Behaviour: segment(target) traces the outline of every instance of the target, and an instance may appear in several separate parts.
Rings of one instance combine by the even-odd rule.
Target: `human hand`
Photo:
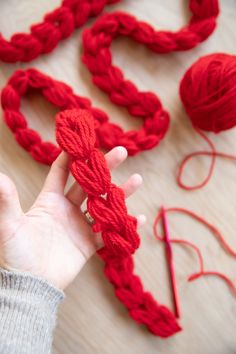
[[[65,195],[65,187],[69,173],[69,166],[68,156],[62,152],[52,165],[43,187],[35,202],[25,214],[21,208],[17,191],[13,182],[5,175],[0,173],[0,267],[9,270],[16,270],[30,273],[45,279],[60,289],[64,289],[75,277],[87,261],[102,244],[101,235],[93,233],[80,207],[86,196],[76,181]],[[122,147],[116,147],[105,155],[108,166],[110,170],[117,168],[127,157],[127,150]],[[121,186],[127,198],[133,194],[143,181],[140,175],[134,174]],[[145,222],[145,217],[141,215],[137,217],[139,227]]]

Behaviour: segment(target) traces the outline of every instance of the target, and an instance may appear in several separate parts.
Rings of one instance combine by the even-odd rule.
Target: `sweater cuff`
[[[50,353],[51,349],[52,337],[53,330],[55,326],[57,309],[59,304],[64,299],[64,293],[50,284],[45,280],[26,273],[7,271],[0,268],[0,351],[7,354],[24,353],[44,354],[45,353]]]

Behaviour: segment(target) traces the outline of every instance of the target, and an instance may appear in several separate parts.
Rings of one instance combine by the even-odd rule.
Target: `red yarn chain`
[[[19,61],[28,62],[36,58],[41,54],[44,54],[53,51],[60,41],[69,37],[75,29],[84,25],[90,17],[97,16],[102,12],[106,4],[110,4],[120,1],[118,0],[64,0],[60,6],[51,12],[45,15],[43,21],[30,27],[30,33],[18,33],[13,35],[8,42],[0,33],[0,60],[10,63],[14,63]]]
[[[143,150],[150,149],[154,146],[161,135],[164,135],[165,131],[160,127],[155,132],[150,130],[143,133],[146,129],[142,128],[139,132],[133,131],[125,132],[122,128],[115,124],[109,122],[109,118],[105,112],[91,106],[91,101],[83,97],[76,95],[69,86],[61,82],[55,80],[35,69],[29,69],[27,70],[19,70],[14,73],[3,90],[1,96],[1,102],[4,113],[4,118],[8,126],[14,134],[17,141],[25,150],[29,151],[33,158],[38,161],[50,165],[60,153],[60,149],[55,145],[49,142],[43,142],[40,136],[36,131],[29,128],[26,119],[20,110],[21,97],[25,95],[27,92],[36,90],[40,93],[51,103],[61,110],[75,108],[85,108],[91,111],[96,123],[97,145],[102,147],[108,150],[118,145],[124,146],[127,150],[129,155],[133,155]]]
[[[70,168],[71,172],[82,188],[88,194],[87,205],[87,209],[94,220],[93,231],[101,233],[105,246],[98,252],[105,263],[105,275],[114,287],[116,295],[119,299],[126,307],[131,317],[140,324],[145,324],[150,331],[154,334],[163,337],[168,337],[181,330],[172,312],[167,308],[157,303],[149,292],[144,291],[140,278],[133,273],[134,266],[133,262],[132,255],[139,246],[140,240],[137,230],[137,219],[129,215],[125,203],[124,191],[111,182],[111,177],[103,154],[95,147],[96,135],[94,127],[94,120],[90,111],[84,110],[68,110],[58,114],[56,120],[56,133],[57,141],[63,150],[69,154],[70,158]]]
[[[110,48],[113,40],[119,36],[124,36],[144,45],[154,52],[161,53],[167,53],[173,51],[186,50],[194,47],[207,38],[213,31],[216,25],[216,19],[219,13],[218,0],[191,0],[189,7],[193,14],[189,24],[176,33],[167,31],[155,31],[149,24],[139,21],[134,17],[126,13],[118,12],[104,15],[97,20],[92,28],[88,29],[83,32],[83,61],[90,71],[93,77],[93,81],[97,86],[108,94],[112,102],[118,105],[125,107],[131,115],[145,118],[144,126],[141,132],[133,132],[132,135],[134,141],[142,135],[144,140],[151,133],[155,134],[155,139],[149,144],[153,146],[157,144],[163,137],[168,128],[169,122],[169,114],[164,110],[158,97],[154,94],[150,92],[140,92],[134,84],[130,81],[125,79],[121,70],[112,64],[112,54]]]
[[[82,108],[91,109],[94,116],[97,121],[97,139],[100,146],[109,149],[118,144],[125,146],[131,156],[143,150],[150,149],[157,145],[164,136],[168,128],[169,122],[169,115],[162,107],[160,100],[152,92],[139,92],[135,86],[130,81],[124,80],[123,75],[120,70],[111,64],[111,54],[108,48],[111,44],[113,38],[119,35],[128,36],[146,45],[154,51],[161,52],[191,48],[209,35],[215,27],[215,21],[219,11],[217,0],[206,0],[201,2],[190,0],[190,8],[194,15],[191,20],[189,26],[176,33],[170,32],[155,32],[147,23],[139,22],[132,16],[122,13],[116,13],[104,16],[98,21],[92,29],[85,31],[84,36],[84,60],[93,73],[95,83],[109,93],[113,102],[126,107],[132,115],[140,117],[144,119],[143,127],[138,131],[125,132],[117,125],[108,122],[108,118],[105,113],[91,107],[91,101],[75,95],[69,86],[55,80],[33,69],[26,71],[16,71],[2,92],[2,105],[5,112],[5,119],[8,125],[15,135],[18,142],[38,161],[49,164],[56,158],[60,151],[56,146],[49,142],[42,142],[41,138],[37,132],[28,128],[26,120],[20,111],[20,97],[30,90],[37,88],[47,100],[57,106],[60,110],[71,108]],[[79,10],[90,9],[90,14],[97,14],[106,1],[92,2],[86,8],[84,0],[64,0],[62,8],[69,6],[76,15]],[[45,21],[53,20],[58,27],[59,23],[64,28],[61,12],[65,11],[61,8],[46,16]],[[9,59],[11,50],[3,52],[9,54]],[[49,32],[47,38],[51,44]],[[58,13],[62,18],[59,22]],[[19,39],[25,37],[19,34]],[[1,56],[1,44],[0,46],[0,58]],[[41,24],[35,27],[40,28]],[[31,43],[29,48],[33,48]],[[32,51],[36,53],[37,49]],[[109,3],[115,2],[110,0]]]

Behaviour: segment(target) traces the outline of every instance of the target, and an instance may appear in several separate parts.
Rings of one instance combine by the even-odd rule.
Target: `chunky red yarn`
[[[19,70],[14,73],[3,90],[1,96],[1,102],[4,113],[4,120],[13,133],[18,143],[31,154],[34,159],[42,163],[51,164],[60,153],[60,149],[55,145],[49,142],[43,142],[40,136],[36,131],[29,128],[26,119],[20,110],[21,98],[28,92],[37,92],[41,94],[51,103],[61,110],[76,108],[85,108],[91,111],[96,123],[95,124],[97,140],[97,145],[102,147],[108,150],[118,145],[124,146],[127,150],[129,155],[133,155],[141,151],[153,148],[156,144],[161,136],[163,136],[166,130],[161,124],[154,130],[150,129],[152,125],[152,119],[148,117],[144,119],[144,127],[139,131],[130,131],[126,132],[116,124],[109,122],[109,118],[106,113],[96,108],[92,107],[91,101],[74,93],[70,87],[62,82],[57,81],[42,73],[33,68],[26,70]]]
[[[210,131],[217,133],[231,128],[236,125],[236,107],[235,103],[236,95],[236,56],[220,53],[205,56],[196,61],[187,71],[181,80],[180,89],[180,95],[186,111],[193,124],[193,126],[206,131]]]
[[[144,45],[149,49],[157,53],[168,53],[174,51],[187,50],[194,47],[207,38],[213,31],[216,25],[216,19],[219,13],[218,0],[191,0],[189,6],[192,13],[193,14],[189,24],[176,33],[168,31],[157,31],[148,24],[144,22],[139,21],[134,17],[126,13],[118,12],[104,15],[98,19],[92,27],[83,32],[83,60],[86,65],[92,74],[94,83],[109,95],[111,101],[126,108],[132,116],[140,116],[146,118],[142,132],[144,139],[147,133],[153,132],[156,138],[154,145],[158,144],[167,130],[169,122],[169,114],[164,110],[158,97],[154,94],[150,92],[140,92],[134,84],[130,81],[125,79],[121,70],[112,64],[112,54],[110,48],[113,40],[119,36],[124,36]],[[133,140],[141,133],[133,134]]]
[[[216,133],[232,128],[236,125],[236,107],[235,103],[236,95],[236,56],[222,53],[217,53],[204,56],[196,61],[187,71],[181,80],[180,89],[180,94],[183,104],[196,132],[206,141],[210,148],[210,152],[202,150],[191,153],[185,157],[180,166],[178,177],[178,182],[181,187],[190,190],[197,189],[205,186],[210,179],[212,175],[215,164],[216,156],[229,159],[236,161],[236,157],[232,155],[216,151],[214,144],[211,141],[201,130],[210,131]],[[195,156],[211,156],[211,164],[206,178],[200,183],[194,186],[188,186],[182,180],[182,174],[187,162]]]
[[[140,244],[140,240],[137,230],[137,220],[128,214],[125,202],[125,198],[123,190],[111,182],[111,177],[103,154],[95,147],[96,137],[94,126],[94,119],[90,111],[84,110],[67,110],[58,114],[56,118],[56,135],[58,143],[64,151],[68,153],[70,157],[70,170],[76,180],[87,194],[87,208],[95,223],[93,226],[93,232],[101,232],[102,237],[105,245],[98,253],[105,263],[105,275],[114,287],[116,295],[119,299],[126,307],[131,317],[140,324],[145,324],[150,331],[154,334],[163,337],[167,337],[172,335],[180,330],[173,313],[167,308],[157,303],[149,292],[144,291],[140,278],[133,273],[134,266],[133,262],[132,255]]]
[[[69,37],[75,29],[80,27],[86,23],[90,17],[97,16],[102,12],[106,4],[110,4],[120,1],[118,0],[63,0],[61,5],[51,12],[45,15],[42,22],[31,26],[30,33],[18,33],[13,35],[8,42],[0,33],[0,60],[10,63],[14,63],[19,61],[28,62],[36,58],[41,54],[49,53],[57,46],[60,41]]]
[[[49,142],[43,142],[39,134],[28,127],[26,119],[20,111],[20,98],[29,90],[36,89],[41,92],[46,99],[55,105],[61,110],[71,108],[85,108],[91,110],[97,122],[97,143],[108,150],[118,144],[125,146],[131,156],[143,150],[150,149],[157,145],[164,136],[168,128],[169,122],[169,114],[164,110],[160,101],[156,95],[150,92],[141,92],[129,81],[124,79],[120,70],[112,65],[109,47],[113,39],[119,35],[128,36],[144,44],[153,51],[165,53],[174,50],[185,50],[191,48],[208,37],[215,27],[218,14],[218,0],[206,0],[202,1],[190,0],[190,8],[193,14],[189,25],[176,33],[171,32],[155,31],[148,24],[138,21],[132,16],[122,13],[109,14],[101,18],[92,29],[85,31],[84,36],[84,60],[94,76],[94,82],[109,94],[112,101],[119,105],[125,106],[132,115],[143,118],[143,127],[138,131],[125,132],[117,125],[109,123],[107,115],[103,112],[91,107],[91,102],[85,98],[75,95],[69,86],[55,80],[33,69],[25,71],[16,71],[2,92],[2,105],[6,122],[15,135],[17,140],[36,160],[50,165],[60,152],[56,146]],[[75,24],[82,24],[81,19],[86,14],[94,15],[99,13],[105,5],[105,1],[88,2],[84,0],[64,0],[61,7],[45,17],[45,22],[40,25],[33,26],[34,32],[37,28],[50,45],[44,52],[54,48],[51,44],[55,43],[53,36],[54,31],[44,31],[52,25],[66,30],[66,14],[69,6],[76,20],[70,28],[69,34]],[[24,45],[24,38],[28,38],[28,50],[21,52],[20,56],[11,48],[7,45],[2,45],[2,52],[0,40],[0,59],[3,52],[3,58],[13,61],[32,59],[32,55],[39,54],[30,41],[31,35],[15,35]],[[108,3],[112,3],[116,0],[109,0]]]

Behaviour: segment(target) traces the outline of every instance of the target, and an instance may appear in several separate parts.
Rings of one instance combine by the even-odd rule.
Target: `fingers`
[[[125,161],[128,155],[127,151],[124,147],[120,146],[117,146],[111,150],[106,154],[105,155],[107,165],[109,169],[109,170],[113,170],[119,166],[119,165]]]
[[[64,152],[62,152],[53,163],[51,167],[42,189],[43,192],[47,192],[64,193],[64,189],[68,178],[69,172],[69,159],[68,155]]]
[[[128,179],[121,187],[123,190],[125,194],[126,198],[127,198],[136,192],[136,191],[140,186],[142,183],[142,179],[141,175],[137,174],[132,174]]]
[[[127,151],[124,147],[120,146],[114,148],[106,154],[105,155],[106,162],[109,169],[112,170],[116,168],[123,162],[124,162],[127,157]],[[86,195],[77,182],[75,182],[69,190],[66,195],[67,198],[75,205],[80,206],[86,197]]]
[[[142,227],[146,222],[146,216],[143,214],[141,214],[136,217],[137,221],[137,225],[138,227]]]
[[[17,190],[14,184],[9,177],[1,173],[0,172],[0,220],[4,220],[5,221],[9,219],[13,219],[19,217],[22,213],[22,211],[19,199]]]

